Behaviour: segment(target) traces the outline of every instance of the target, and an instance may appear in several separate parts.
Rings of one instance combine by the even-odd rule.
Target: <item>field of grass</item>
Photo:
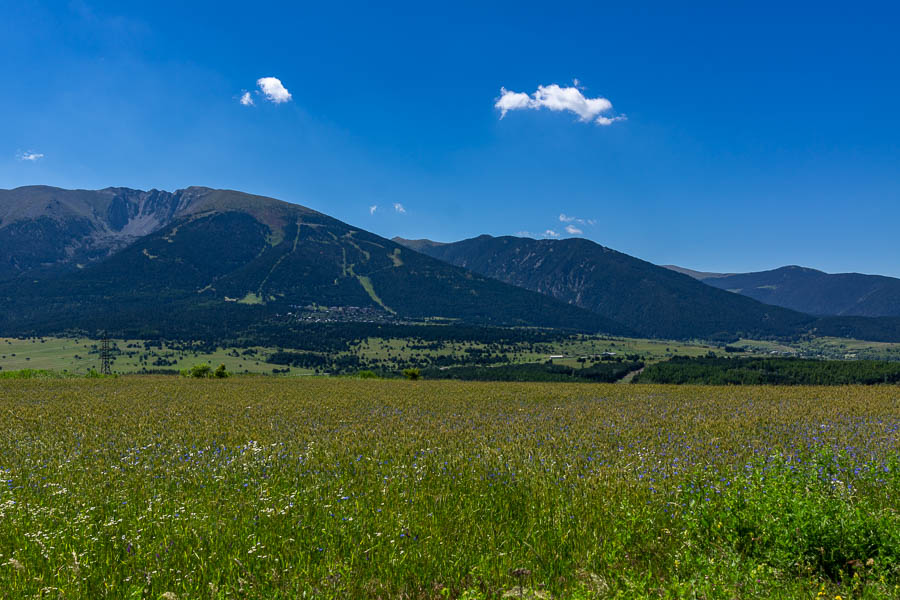
[[[318,378],[195,380],[155,377],[133,377],[108,380],[0,381],[0,596],[11,598],[504,598],[898,598],[900,591],[900,388],[742,388],[380,381]]]
[[[271,373],[273,366],[265,362],[265,358],[272,349],[253,347],[254,355],[241,354],[247,349],[220,348],[213,352],[184,350],[181,346],[171,346],[164,344],[158,347],[145,347],[142,340],[111,340],[113,346],[119,350],[113,357],[112,370],[118,373],[139,373],[143,370],[156,370],[179,371],[200,363],[207,363],[214,366],[225,364],[228,371],[235,373]],[[13,338],[0,338],[0,372],[24,369],[44,369],[79,374],[100,369],[99,340],[46,337],[21,339]],[[292,374],[306,374],[310,371],[295,368],[291,370]]]
[[[180,371],[199,363],[222,364],[232,373],[272,373],[273,365],[266,362],[267,356],[279,349],[266,347],[245,348],[219,348],[212,352],[196,349],[180,344],[147,345],[143,340],[111,340],[114,348],[112,371],[121,374],[164,371]],[[619,356],[640,354],[645,362],[654,363],[675,356],[700,356],[712,351],[723,354],[721,350],[702,344],[640,339],[578,336],[551,344],[515,344],[491,349],[506,354],[512,363],[545,362],[551,354],[565,356],[556,363],[579,368],[578,358],[612,352]],[[0,370],[43,369],[79,374],[100,369],[99,340],[46,337],[21,339],[0,337]],[[338,355],[355,355],[364,360],[383,360],[387,368],[398,371],[409,366],[417,366],[423,357],[454,357],[461,364],[469,364],[472,358],[466,351],[490,349],[486,344],[469,342],[447,343],[435,348],[421,349],[411,340],[372,338],[363,341],[351,350]],[[292,367],[287,375],[310,375],[313,370]]]

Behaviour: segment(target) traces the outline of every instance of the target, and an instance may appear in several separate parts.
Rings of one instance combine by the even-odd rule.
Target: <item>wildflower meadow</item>
[[[898,598],[900,591],[900,388],[894,386],[806,388],[380,381],[332,378],[191,380],[170,378],[130,377],[93,380],[0,381],[0,598],[395,598],[424,599],[463,598]]]

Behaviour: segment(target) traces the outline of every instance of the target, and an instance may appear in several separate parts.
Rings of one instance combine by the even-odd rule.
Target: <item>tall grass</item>
[[[0,565],[0,597],[141,598],[499,598],[503,596],[586,599],[612,597],[796,598],[894,598],[900,596],[900,465],[900,388],[739,388],[431,382],[364,380],[190,380],[138,378],[114,380],[19,381],[0,384]]]

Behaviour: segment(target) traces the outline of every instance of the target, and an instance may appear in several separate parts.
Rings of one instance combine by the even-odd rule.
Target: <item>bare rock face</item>
[[[108,188],[101,190],[66,190],[45,186],[29,186],[8,190],[0,190],[0,280],[77,269],[107,257],[144,236],[159,230],[190,210],[209,190],[205,188],[190,188],[173,192],[155,190],[145,191],[122,188]]]

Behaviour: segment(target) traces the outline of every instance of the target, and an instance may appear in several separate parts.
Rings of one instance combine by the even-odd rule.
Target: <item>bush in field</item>
[[[361,379],[378,379],[380,378],[374,371],[370,370],[363,370],[358,372],[356,376]]]
[[[202,378],[207,378],[212,376],[212,367],[208,364],[202,363],[193,366],[189,369],[182,370],[181,374],[185,377]]]
[[[410,368],[403,370],[403,376],[408,380],[417,380],[421,378],[421,373],[419,368]]]
[[[225,365],[221,363],[214,371],[209,364],[202,363],[193,366],[189,369],[182,370],[181,375],[185,377],[200,378],[226,378],[231,376],[231,373],[227,371]]]

